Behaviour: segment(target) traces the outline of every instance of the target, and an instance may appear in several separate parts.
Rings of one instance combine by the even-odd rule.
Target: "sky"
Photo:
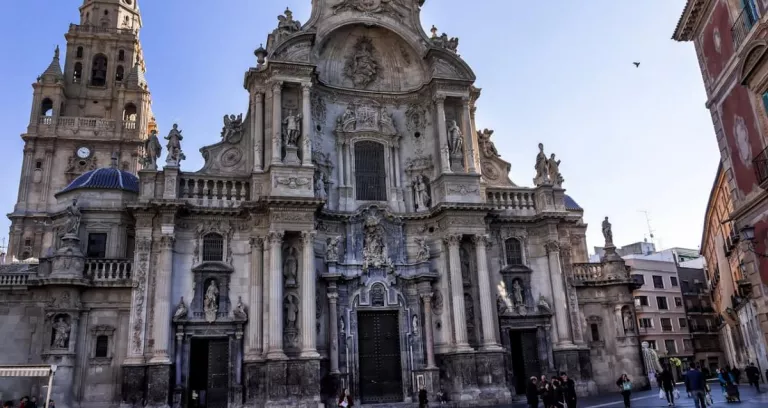
[[[670,39],[686,0],[615,1],[611,0],[536,2],[517,0],[426,0],[420,16],[426,32],[434,23],[440,31],[460,38],[459,52],[478,77],[475,85],[483,89],[476,116],[478,129],[491,128],[497,149],[512,166],[510,177],[518,185],[531,187],[538,142],[544,143],[546,154],[557,153],[566,191],[584,210],[589,247],[604,244],[599,224],[609,215],[616,245],[624,245],[650,238],[646,212],[658,247],[699,248],[706,204],[720,159],[693,44],[676,42]],[[247,111],[248,96],[242,85],[245,71],[257,63],[252,53],[276,26],[278,17],[288,5],[298,20],[305,22],[310,14],[311,0],[227,0],[223,1],[139,0],[144,26],[140,35],[147,66],[147,77],[161,136],[177,121],[185,136],[183,146],[188,159],[182,163],[182,171],[197,171],[204,163],[197,149],[219,141],[223,114]],[[16,201],[23,146],[20,136],[28,125],[34,79],[49,66],[55,45],[66,47],[64,36],[70,23],[78,23],[80,0],[29,0],[10,2],[4,6],[7,18],[0,28],[0,53],[6,63],[0,64],[0,121],[4,145],[0,152],[5,177],[0,178],[0,207],[10,214]],[[10,221],[0,219],[0,237],[6,236]]]

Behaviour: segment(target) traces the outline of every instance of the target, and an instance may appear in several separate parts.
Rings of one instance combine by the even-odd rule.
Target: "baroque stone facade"
[[[582,209],[564,192],[559,160],[539,146],[533,187],[520,187],[507,177],[511,165],[500,157],[491,139],[493,130],[478,131],[474,115],[480,93],[472,70],[457,54],[458,39],[421,30],[419,0],[343,1],[315,0],[308,23],[300,24],[287,9],[244,80],[251,99],[246,114],[226,114],[219,140],[201,150],[206,163],[200,171],[183,171],[183,124],[174,125],[165,137],[144,127],[137,176],[120,169],[115,155],[111,167],[94,169],[51,191],[53,203],[35,225],[40,235],[39,259],[0,270],[3,284],[0,301],[21,318],[11,333],[44,333],[17,361],[56,361],[60,368],[53,397],[60,407],[117,405],[184,406],[314,406],[334,399],[342,388],[349,389],[357,403],[414,402],[421,387],[433,396],[442,391],[464,406],[509,402],[530,376],[569,372],[581,394],[613,389],[616,378],[625,372],[640,380],[642,372],[637,333],[623,325],[623,313],[634,314],[630,279],[623,261],[611,251],[610,224],[605,229],[608,249],[601,263],[588,263]],[[158,170],[162,137],[167,147],[165,166]],[[30,227],[16,222],[12,228],[24,237]],[[103,0],[97,4],[126,8],[117,0]],[[117,35],[115,30],[101,30],[98,35]],[[65,68],[62,82],[73,75]],[[22,381],[19,390],[35,385]]]

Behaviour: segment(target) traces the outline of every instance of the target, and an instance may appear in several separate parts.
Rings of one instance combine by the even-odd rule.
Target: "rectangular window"
[[[106,249],[107,233],[90,233],[88,236],[87,254],[85,255],[90,258],[106,258]]]
[[[663,296],[660,296],[656,297],[658,309],[661,310],[668,310],[668,307],[667,298]]]
[[[665,346],[668,355],[669,354],[675,354],[677,353],[676,344],[675,340],[664,340]]]
[[[647,296],[639,296],[635,297],[636,306],[647,306],[649,305]]]
[[[677,287],[678,285],[678,281],[677,277],[670,277],[671,286],[673,287]]]
[[[637,284],[641,286],[645,284],[644,277],[642,274],[635,274],[631,275],[631,277]]]
[[[648,344],[649,344],[649,348],[654,350],[658,350],[658,346],[657,345],[656,340],[647,340]]]
[[[384,145],[371,141],[359,141],[354,144],[354,152],[356,199],[362,201],[386,201],[387,195],[385,157]]]
[[[687,319],[685,318],[679,318],[679,324],[680,328],[686,328],[687,326]]]
[[[652,320],[649,318],[640,318],[638,322],[640,328],[651,328],[653,327]]]
[[[108,335],[99,335],[96,339],[95,353],[95,357],[100,358],[104,358],[108,357],[109,339]]]
[[[671,319],[669,318],[661,318],[660,321],[661,321],[661,325],[662,331],[666,332],[670,332],[673,330],[672,325]]]
[[[684,294],[685,293],[690,291],[690,282],[686,280],[683,280],[681,284],[681,290]]]
[[[664,287],[663,281],[663,277],[654,275],[655,276],[652,276],[654,288],[659,289],[663,289]]]
[[[693,350],[693,346],[692,341],[691,339],[683,339],[684,350],[689,351]]]
[[[683,304],[682,299],[681,297],[675,297],[674,299],[676,308],[677,307],[682,307]]]
[[[595,342],[600,341],[600,337],[598,324],[592,323],[590,326],[592,338],[593,339],[591,340]]]

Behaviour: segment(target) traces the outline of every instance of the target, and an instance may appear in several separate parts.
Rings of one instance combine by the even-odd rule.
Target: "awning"
[[[0,366],[0,377],[47,377],[57,370],[55,365],[31,365],[29,366]]]

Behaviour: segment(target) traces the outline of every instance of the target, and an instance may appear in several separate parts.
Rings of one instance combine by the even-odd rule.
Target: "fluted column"
[[[330,350],[330,370],[331,374],[336,374],[340,373],[339,368],[338,341],[339,337],[338,328],[338,315],[337,311],[338,293],[334,292],[327,293],[329,308]],[[329,291],[332,289],[329,285]]]
[[[424,331],[427,360],[426,368],[429,369],[436,368],[434,354],[434,348],[432,314],[432,307],[431,303],[432,297],[432,292],[428,293],[421,293],[420,295],[423,302],[424,314],[423,325],[424,323],[423,331]]]
[[[314,245],[315,231],[303,231],[301,235],[303,247],[302,249],[303,261],[303,265],[301,280],[301,316],[302,328],[301,332],[302,344],[301,357],[312,358],[320,357],[316,349],[316,332],[315,328],[316,302],[316,287],[315,264]]]
[[[461,272],[461,262],[460,258],[459,247],[462,235],[458,234],[448,235],[445,239],[449,253],[449,266],[451,286],[451,292],[456,350],[461,351],[471,350],[468,343],[463,287]]]
[[[469,97],[462,99],[462,120],[463,124],[462,131],[464,135],[464,155],[466,159],[468,173],[475,173],[476,169],[472,129],[470,115]]]
[[[559,244],[555,241],[549,241],[546,245],[552,290],[556,325],[558,342],[556,346],[565,347],[573,345],[571,338],[567,297],[565,291],[563,275],[560,263],[559,248]]]
[[[483,344],[482,348],[486,350],[497,350],[501,349],[496,338],[495,321],[493,314],[494,300],[491,295],[493,292],[491,287],[486,254],[488,238],[484,235],[476,235],[472,237],[475,245],[476,251],[477,270],[479,291],[483,339]]]
[[[268,237],[270,248],[270,280],[269,321],[269,328],[270,332],[269,341],[269,350],[266,358],[272,360],[278,360],[287,358],[283,350],[283,287],[282,264],[282,245],[284,232],[270,231]]]
[[[281,163],[282,137],[282,91],[283,81],[278,81],[273,83],[272,88],[273,99],[272,118],[272,164]]]
[[[248,330],[246,360],[252,361],[260,358],[262,353],[262,341],[261,337],[262,327],[262,295],[263,253],[264,239],[261,237],[255,237],[250,239],[251,250],[250,271],[248,287],[249,289],[249,297],[248,301],[249,311]]]
[[[302,140],[301,144],[302,148],[302,165],[307,166],[312,165],[312,161],[311,130],[311,105],[310,92],[312,85],[311,83],[303,83],[302,88]]]
[[[172,254],[175,238],[170,235],[163,235],[160,240],[161,250],[159,262],[155,277],[155,284],[153,334],[154,343],[153,356],[149,363],[171,363],[169,354],[170,330],[171,317],[170,310],[171,286],[172,262]]]
[[[264,120],[263,99],[263,95],[261,92],[257,92],[254,96],[254,109],[253,113],[254,119],[253,129],[254,141],[254,163],[253,172],[261,172],[263,169],[263,160],[262,156],[264,143]]]
[[[271,266],[271,258],[270,254],[271,250],[271,246],[268,235],[264,242],[262,283],[262,316],[260,317],[262,321],[261,325],[262,329],[262,356],[266,356],[269,350],[270,338],[270,318],[271,314],[270,303],[271,286],[270,282]]]
[[[345,186],[344,179],[344,159],[343,150],[344,144],[341,140],[336,142],[337,156],[338,161],[336,167],[337,170],[338,186],[341,187]]]
[[[437,123],[439,140],[441,173],[451,173],[450,158],[450,149],[448,144],[446,123],[444,101],[445,103],[445,96],[438,95],[434,97],[437,113]]]

